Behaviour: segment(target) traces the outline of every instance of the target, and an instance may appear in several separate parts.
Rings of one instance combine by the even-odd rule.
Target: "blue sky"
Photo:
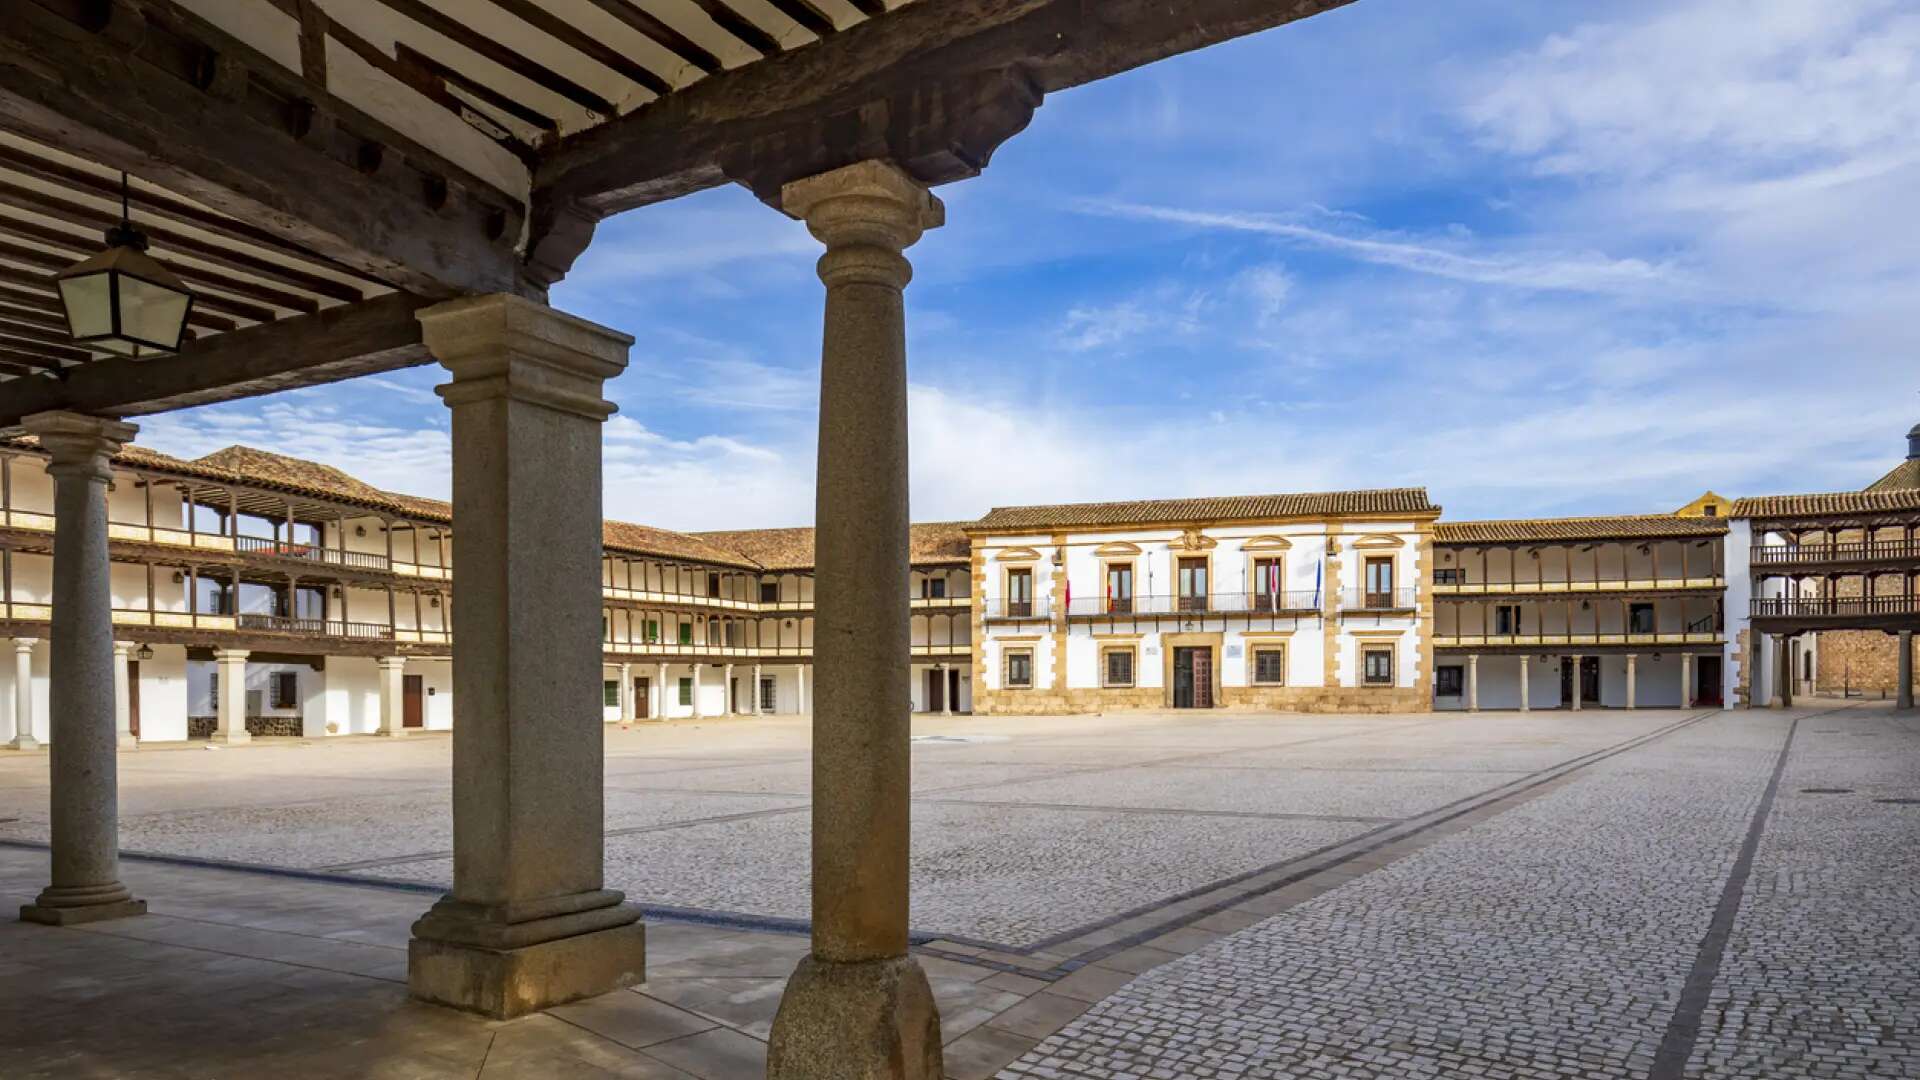
[[[1896,462],[1920,403],[1920,10],[1901,0],[1680,0],[1595,4],[1365,0],[1323,16],[1052,97],[980,178],[941,189],[949,222],[910,251],[917,278],[908,293],[915,519],[975,517],[993,505],[1426,484],[1449,518],[1664,511],[1711,487],[1727,494],[1859,488]],[[821,292],[806,231],[736,189],[722,189],[608,220],[553,302],[637,337],[628,371],[607,388],[621,410],[606,432],[607,514],[677,529],[776,526],[810,521]],[[143,420],[142,443],[191,456],[237,441],[327,461],[386,488],[445,495],[448,423],[432,367]]]

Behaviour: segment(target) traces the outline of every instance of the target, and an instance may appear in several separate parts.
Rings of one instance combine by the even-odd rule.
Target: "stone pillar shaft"
[[[1637,708],[1637,654],[1628,654],[1626,658],[1626,708],[1630,710]]]
[[[216,729],[212,737],[214,742],[238,745],[250,742],[251,736],[246,727],[246,662],[250,653],[245,650],[216,650],[214,654],[216,667],[215,693]]]
[[[131,731],[131,673],[129,668],[134,650],[130,643],[114,642],[113,648],[116,741],[119,748],[128,749],[137,747],[137,740]]]
[[[908,872],[910,761],[910,664],[907,382],[903,291],[912,273],[902,251],[943,220],[943,207],[924,187],[890,164],[868,161],[786,185],[782,205],[826,245],[817,271],[826,286],[816,494],[815,701],[813,725],[812,952],[788,983],[770,1040],[768,1076],[776,1080],[837,1076],[937,1080],[943,1075],[938,1019],[925,975],[908,953]]]
[[[704,716],[702,701],[702,677],[704,665],[697,663],[692,665],[691,672],[691,702],[692,714],[694,718],[700,718]]]
[[[1899,631],[1896,638],[1898,647],[1896,707],[1900,709],[1912,709],[1914,704],[1913,637],[1913,631]]]
[[[395,657],[377,658],[380,710],[380,725],[378,731],[381,735],[398,737],[406,734],[404,723],[404,681],[405,657]]]
[[[754,664],[752,670],[752,684],[750,690],[751,715],[757,716],[761,715],[761,687],[763,676],[762,665]]]
[[[1471,654],[1468,658],[1467,680],[1468,684],[1468,711],[1473,712],[1479,711],[1478,680],[1478,666],[1479,658],[1478,654]]]
[[[735,714],[739,711],[734,688],[735,677],[733,664],[726,664],[723,669],[722,690],[722,708],[721,712],[723,716]]]
[[[1571,707],[1573,711],[1581,711],[1583,703],[1583,670],[1582,657],[1576,655],[1569,658],[1572,666],[1572,692]]]
[[[35,723],[35,699],[33,694],[32,653],[37,639],[16,637],[13,641],[15,654],[15,706],[14,713],[15,733],[9,745],[16,750],[29,750],[38,748],[40,744],[34,733]]]
[[[1519,686],[1520,690],[1520,702],[1519,711],[1524,712],[1530,711],[1530,689],[1529,682],[1531,657],[1524,656],[1520,658]]]
[[[518,1015],[642,980],[644,940],[637,910],[603,884],[603,735],[601,453],[603,424],[613,407],[601,397],[602,382],[623,370],[631,338],[513,295],[493,294],[442,303],[419,313],[426,345],[453,378],[437,390],[452,411],[452,502],[462,530],[460,603],[453,608],[453,887],[413,927],[408,980],[414,996],[499,1017]]]
[[[663,720],[667,717],[669,701],[668,673],[669,669],[667,663],[659,663],[658,668],[658,684],[655,690],[658,706],[654,714],[654,719]]]
[[[623,662],[618,668],[619,690],[618,696],[621,723],[630,723],[634,720],[637,709],[633,685],[632,664]]]
[[[1694,682],[1694,675],[1693,656],[1689,653],[1682,653],[1680,657],[1681,663],[1681,699],[1682,707],[1689,709],[1693,707],[1696,700]]]
[[[118,877],[116,707],[106,488],[111,476],[110,457],[138,431],[133,425],[63,412],[30,414],[22,423],[51,454],[47,471],[53,477],[55,521],[49,661],[50,885],[20,912],[24,920],[60,925],[142,914],[146,902],[133,899]]]

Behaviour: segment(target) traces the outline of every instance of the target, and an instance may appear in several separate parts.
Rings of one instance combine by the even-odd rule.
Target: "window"
[[[1178,608],[1183,611],[1206,611],[1209,593],[1208,572],[1208,560],[1204,558],[1180,558],[1177,562],[1178,592]]]
[[[1105,603],[1106,611],[1110,613],[1131,613],[1133,609],[1133,564],[1110,564],[1106,570],[1106,586]]]
[[[1005,652],[1005,685],[1010,688],[1030,688],[1033,684],[1033,655],[1031,649],[1012,649]]]
[[[1024,617],[1033,615],[1032,569],[1027,568],[1010,569],[1007,574],[1007,615],[1015,617]]]
[[[1650,634],[1656,632],[1654,604],[1648,603],[1632,603],[1629,609],[1629,632],[1636,634]]]
[[[1391,686],[1394,681],[1393,665],[1394,653],[1392,647],[1370,647],[1363,651],[1363,683],[1368,686]]]
[[[1365,582],[1365,608],[1391,608],[1394,603],[1394,559],[1390,557],[1367,557],[1364,562]]]
[[[288,671],[276,671],[270,675],[270,695],[272,707],[278,709],[295,708],[298,704],[298,677],[296,672]]]
[[[1810,651],[1802,653],[1803,668],[1802,679],[1810,682],[1814,677],[1814,653]]]
[[[1499,635],[1514,635],[1519,633],[1519,620],[1520,610],[1518,605],[1497,605],[1494,610],[1494,634]]]
[[[656,620],[646,620],[644,624],[645,641],[652,643],[657,643],[660,639],[660,623]]]
[[[679,704],[683,706],[691,706],[693,702],[693,680],[688,677],[681,677],[678,684],[678,696]]]
[[[1464,668],[1458,665],[1436,667],[1436,676],[1435,695],[1441,697],[1459,697],[1463,695],[1464,681]],[[1527,658],[1523,658],[1523,664]]]
[[[1253,682],[1258,685],[1284,685],[1286,681],[1286,654],[1283,646],[1256,647],[1253,651]]]
[[[1116,648],[1107,650],[1103,655],[1104,685],[1111,687],[1131,687],[1134,683],[1134,663],[1135,655],[1132,648]]]
[[[608,615],[603,614],[602,625],[602,638],[603,642],[610,642],[613,640],[610,627],[610,619]]]
[[[682,623],[678,625],[678,643],[684,645],[691,645],[693,642],[693,628],[691,623]]]
[[[945,578],[939,577],[929,577],[923,580],[923,597],[930,599],[944,599],[947,595],[947,582]]]
[[[722,596],[721,587],[721,576],[717,573],[709,573],[707,584],[707,596],[710,598],[719,598]]]
[[[760,680],[759,687],[760,710],[764,712],[772,712],[775,708],[776,684],[774,679],[770,677],[764,677]]]
[[[1703,517],[1718,517],[1718,507],[1714,504],[1706,504],[1702,509]]]
[[[779,583],[775,581],[764,581],[760,583],[759,594],[760,602],[764,604],[777,603],[779,599]]]
[[[1255,558],[1253,565],[1254,611],[1274,611],[1283,609],[1282,599],[1284,582],[1282,559],[1270,558]]]
[[[1466,576],[1464,568],[1436,568],[1434,572],[1434,584],[1439,585],[1466,585]]]
[[[610,708],[616,708],[621,705],[619,680],[603,680],[603,706]]]

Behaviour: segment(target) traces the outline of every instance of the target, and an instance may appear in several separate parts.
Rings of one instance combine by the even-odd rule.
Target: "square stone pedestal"
[[[67,907],[58,907],[35,904],[22,905],[19,916],[22,921],[54,926],[71,926],[142,915],[147,912],[147,901],[140,899],[130,899],[115,902]]]
[[[500,1019],[508,1019],[578,999],[610,992],[645,981],[645,924],[636,923],[517,948],[497,950],[414,937],[409,944],[409,990],[420,999]]]

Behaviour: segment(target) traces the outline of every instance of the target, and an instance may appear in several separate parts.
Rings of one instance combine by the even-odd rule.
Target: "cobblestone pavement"
[[[1721,1078],[1920,1077],[1920,806],[1875,801],[1920,796],[1920,721],[1895,719],[1883,708],[1822,715],[1728,712],[1582,770],[1546,793],[1138,977],[1000,1073],[1012,1078],[1364,1078],[1436,1077]],[[1733,874],[1793,729],[1796,733],[1747,878]],[[1732,876],[1741,905],[1718,963],[1700,964]]]

